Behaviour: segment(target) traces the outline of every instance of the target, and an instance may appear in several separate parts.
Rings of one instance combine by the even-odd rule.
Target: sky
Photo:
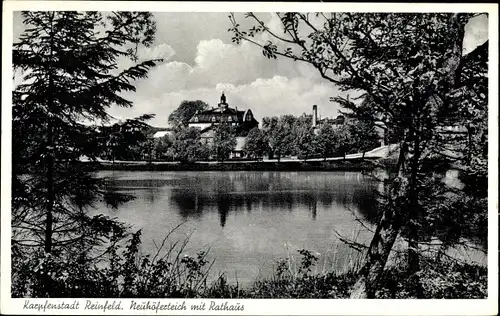
[[[331,83],[321,78],[317,71],[307,64],[282,58],[270,60],[263,56],[260,48],[246,42],[238,45],[231,42],[232,33],[227,31],[231,26],[227,12],[219,13],[153,13],[158,27],[155,42],[150,48],[140,48],[139,55],[141,59],[154,58],[163,58],[164,62],[149,71],[148,78],[135,81],[136,93],[124,95],[135,103],[132,108],[111,107],[108,112],[117,119],[131,118],[147,113],[156,115],[150,122],[153,126],[166,127],[168,115],[184,100],[203,100],[213,107],[217,106],[223,90],[230,106],[242,110],[251,109],[256,119],[260,121],[262,117],[286,114],[300,115],[304,113],[311,113],[313,104],[318,105],[318,114],[322,117],[338,115],[339,106],[329,101],[330,97],[347,95]],[[471,20],[467,26],[464,41],[464,52],[470,51],[487,39],[488,19],[484,15]],[[260,13],[260,17],[273,29],[278,29],[280,21],[272,13]],[[20,14],[14,13],[14,41],[24,30]],[[236,13],[237,20],[246,23],[242,13]],[[129,62],[121,60],[121,66],[125,67]]]

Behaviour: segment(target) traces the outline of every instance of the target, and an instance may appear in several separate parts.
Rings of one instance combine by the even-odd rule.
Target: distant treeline
[[[310,117],[304,116],[283,115],[279,117],[263,117],[261,128],[254,128],[242,135],[234,127],[227,124],[220,124],[213,127],[213,137],[202,137],[202,133],[198,128],[189,127],[182,123],[177,123],[172,130],[163,137],[153,139],[153,134],[159,130],[145,123],[147,116],[128,120],[104,127],[92,127],[95,141],[93,145],[99,149],[100,157],[105,160],[154,161],[180,161],[184,163],[208,160],[224,161],[232,158],[235,151],[237,136],[246,136],[243,148],[238,148],[238,157],[258,160],[265,157],[280,160],[287,157],[296,157],[300,159],[338,157],[353,153],[363,153],[381,145],[381,139],[373,123],[369,121],[358,120],[336,126],[330,123],[325,123],[314,127]]]

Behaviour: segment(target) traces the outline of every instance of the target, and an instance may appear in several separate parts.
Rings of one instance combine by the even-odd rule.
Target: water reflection
[[[166,173],[150,173],[147,178],[131,178],[111,177],[108,182],[111,189],[134,191],[140,190],[145,192],[144,198],[150,204],[154,204],[159,196],[169,193],[168,206],[179,214],[183,220],[198,219],[206,212],[216,212],[219,216],[219,223],[221,227],[225,227],[228,214],[232,211],[237,212],[245,211],[249,213],[259,209],[269,212],[277,210],[285,210],[292,213],[296,208],[309,210],[311,220],[316,220],[319,206],[324,209],[344,207],[371,223],[375,223],[377,219],[376,199],[380,185],[374,180],[363,176],[357,172],[336,172],[332,173],[294,172],[203,172],[193,173],[188,172],[169,174],[173,177],[162,178]]]
[[[338,242],[335,231],[349,237],[361,229],[354,216],[370,220],[376,216],[375,201],[379,183],[356,172],[116,172],[100,172],[101,177],[109,177],[109,189],[135,195],[136,199],[123,205],[112,214],[137,229],[143,229],[143,249],[146,254],[155,250],[153,240],[160,241],[171,228],[185,221],[184,229],[171,236],[173,240],[181,239],[194,230],[190,240],[190,251],[194,252],[209,245],[212,258],[216,258],[215,271],[223,271],[233,275],[236,271],[240,282],[253,282],[257,275],[264,276],[273,269],[273,260],[287,256],[289,251],[293,253],[304,248],[327,255]],[[367,242],[371,236],[368,232],[359,236],[358,242]],[[97,211],[111,215],[111,210],[103,204]]]
[[[145,254],[156,252],[155,241],[162,240],[172,228],[184,222],[184,226],[169,237],[172,242],[183,240],[187,235],[191,236],[186,250],[191,254],[210,246],[210,259],[215,259],[214,272],[223,272],[230,277],[237,274],[239,283],[251,284],[257,278],[272,275],[274,260],[297,254],[298,249],[307,249],[322,254],[317,264],[320,268],[324,266],[344,269],[347,261],[351,260],[352,251],[338,239],[337,232],[344,237],[366,244],[372,239],[372,233],[363,229],[356,219],[361,218],[368,224],[377,222],[377,201],[379,193],[384,193],[384,184],[357,172],[118,172],[100,172],[98,176],[109,177],[109,190],[132,194],[137,198],[113,210],[105,204],[97,205],[96,211],[114,217],[132,226],[134,230],[143,229],[142,250]],[[445,181],[455,184],[454,174],[450,173]]]
[[[225,173],[214,177],[201,176],[185,179],[179,183],[173,183],[170,199],[173,207],[184,220],[198,218],[205,212],[218,212],[220,221],[220,226],[224,227],[229,213],[245,211],[252,212],[256,209],[272,212],[278,210],[284,210],[291,212],[298,208],[308,209],[312,220],[317,220],[318,204],[325,210],[334,206],[346,205],[360,212],[363,216],[370,217],[375,211],[375,183],[357,181],[345,187],[345,181],[338,182],[332,181],[326,175],[312,179],[304,179],[296,174],[284,176],[274,173],[255,173],[247,175],[236,173]]]

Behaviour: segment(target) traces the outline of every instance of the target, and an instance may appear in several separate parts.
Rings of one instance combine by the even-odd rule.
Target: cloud
[[[483,14],[473,18],[468,22],[465,28],[465,32],[463,44],[463,50],[465,54],[469,53],[476,47],[484,43],[488,38],[488,19],[487,15]]]
[[[268,78],[278,74],[292,74],[295,67],[284,67],[280,68],[280,64],[276,65],[274,60],[269,60],[262,56],[259,48],[247,42],[242,43],[241,45],[225,44],[219,39],[213,39],[208,41],[202,41],[198,44],[193,75],[196,79],[195,82],[199,85],[207,84],[212,85],[221,82],[228,82],[236,84],[247,83],[259,78]]]
[[[227,100],[231,107],[236,107],[240,110],[251,109],[258,120],[266,116],[279,116],[285,114],[299,115],[311,112],[312,105],[317,104],[320,116],[334,116],[338,115],[339,106],[329,101],[331,95],[346,95],[339,91],[332,85],[325,82],[315,83],[304,77],[289,78],[279,75],[266,79],[259,78],[250,83],[237,85],[223,82],[210,87],[204,87],[167,92],[154,97],[137,99],[132,109],[111,109],[112,115],[123,117],[125,112],[131,117],[140,115],[144,113],[154,113],[157,117],[150,122],[156,126],[165,126],[169,114],[184,100],[203,100],[213,107],[217,106],[221,91],[225,92]]]
[[[230,26],[226,13],[171,13],[167,14],[157,13],[156,17],[158,29],[155,45],[148,48],[140,47],[138,51],[139,61],[163,57],[164,62],[150,70],[147,78],[134,82],[136,92],[122,94],[135,103],[133,108],[122,108],[112,107],[109,113],[118,118],[136,117],[144,113],[154,113],[157,117],[150,123],[164,127],[168,116],[183,100],[203,100],[216,107],[222,90],[226,91],[231,106],[237,106],[241,109],[253,109],[257,118],[288,113],[298,115],[309,111],[313,104],[325,104],[331,107],[328,101],[330,96],[315,69],[306,64],[284,59],[270,60],[263,56],[260,48],[246,42],[239,45],[230,42],[231,34],[226,30]],[[280,20],[273,14],[261,12],[260,17],[264,18],[271,29],[280,32]],[[132,66],[133,62],[127,59],[121,59],[118,67],[122,69]],[[195,20],[207,23],[192,23]],[[236,13],[242,18],[242,14]]]
[[[261,55],[259,48],[249,43],[238,45],[224,43],[221,39],[212,39],[210,40],[201,40],[196,47],[196,53],[193,66],[185,62],[173,61],[168,61],[150,70],[148,78],[137,83],[136,99],[141,96],[145,98],[157,98],[166,93],[183,90],[191,90],[204,87],[214,89],[217,84],[226,84],[241,85],[253,82],[258,79],[268,79],[278,75],[290,78],[300,76],[307,77],[313,81],[319,81],[320,78],[316,70],[309,65],[284,59],[270,60]],[[170,58],[176,53],[171,49],[166,49]],[[149,57],[154,57],[152,48]]]
[[[170,45],[164,43],[150,47],[140,46],[137,50],[137,62],[141,62],[149,60],[158,59],[163,59],[163,63],[167,62],[174,56],[176,52]],[[131,67],[137,63],[126,57],[120,57],[117,62],[118,66],[117,72]]]
[[[241,109],[252,109],[257,118],[285,114],[299,115],[310,112],[313,104],[317,104],[320,116],[337,116],[338,105],[328,102],[331,96],[345,96],[346,92],[341,92],[331,83],[322,79],[316,69],[308,64],[283,58],[269,60],[263,56],[260,48],[247,42],[237,45],[231,42],[231,33],[226,31],[230,26],[226,13],[155,13],[157,24],[156,44],[149,48],[140,47],[138,52],[140,60],[163,58],[164,62],[150,70],[147,78],[134,82],[137,92],[122,94],[135,103],[132,109],[112,108],[111,114],[123,118],[133,117],[146,113],[153,113],[157,115],[151,123],[158,126],[165,126],[168,115],[184,100],[202,100],[215,107],[222,91],[226,92],[230,104]],[[464,40],[464,50],[469,51],[486,40],[488,35],[488,18],[483,15],[472,20],[468,23]],[[277,34],[283,34],[281,23],[276,14],[258,13],[259,18],[263,19],[268,27]],[[23,27],[19,14],[14,22],[16,39]],[[243,28],[252,21],[243,17],[243,13],[235,13]],[[128,60],[120,60],[120,69],[133,64]],[[256,39],[265,41],[267,35],[259,34]]]
[[[175,61],[173,62],[163,63],[151,69],[148,73],[148,78],[140,81],[137,85],[137,94],[144,96],[144,98],[157,97],[162,95],[167,92],[177,91],[187,89],[192,71],[192,67],[185,63]]]
[[[140,62],[141,61],[153,59],[157,59],[162,58],[160,59],[168,60],[175,55],[175,50],[169,45],[165,43],[150,47],[142,47],[138,52]]]
[[[180,62],[184,62],[193,65],[197,53],[196,50],[198,43],[203,40],[210,40],[215,38],[219,38],[226,42],[230,42],[232,36],[227,30],[230,26],[227,12],[155,12],[154,15],[157,26],[156,43],[167,43],[175,49],[176,53],[175,59]]]

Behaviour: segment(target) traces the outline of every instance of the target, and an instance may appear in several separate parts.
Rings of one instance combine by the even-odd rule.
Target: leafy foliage
[[[166,136],[156,139],[154,143],[154,153],[155,159],[164,160],[172,160],[174,159],[173,144],[173,140],[171,135],[166,135]]]
[[[206,102],[199,100],[191,101],[183,100],[176,110],[171,113],[168,118],[168,121],[175,124],[181,124],[186,125],[191,118],[193,117],[196,112],[201,111],[208,110],[209,106]]]
[[[119,297],[123,298],[132,297],[195,297],[208,288],[206,279],[209,268],[206,258],[207,252],[201,251],[194,257],[180,255],[188,241],[175,243],[173,247],[159,251],[153,257],[140,255],[139,250],[141,242],[141,230],[131,235],[125,247],[110,247],[107,264],[98,266],[97,265],[83,264],[77,260],[64,261],[57,257],[50,254],[42,255],[34,255],[15,265],[13,284],[13,297],[43,297],[47,294],[51,297]],[[44,282],[48,276],[51,280],[51,288],[49,293],[45,293]],[[117,251],[123,249],[122,254]]]
[[[279,157],[287,155],[292,156],[297,156],[305,159],[309,158],[318,157],[326,158],[329,157],[344,156],[349,153],[365,152],[379,146],[380,144],[380,137],[376,131],[374,125],[369,122],[358,120],[353,120],[353,122],[334,126],[328,122],[321,123],[318,129],[314,129],[311,122],[305,116],[297,117],[290,115],[286,115],[281,117],[263,118],[263,137],[269,141],[269,145],[274,154]]]
[[[332,157],[336,150],[335,149],[336,144],[338,144],[337,132],[333,128],[331,124],[322,124],[320,127],[316,136],[317,151],[323,158]]]
[[[268,119],[263,119],[263,124],[264,132],[269,142],[270,149],[272,150],[273,156],[275,156],[279,159],[284,156],[293,154],[295,149],[294,143],[295,137],[293,132],[296,121],[296,117],[289,115],[284,115],[279,118],[275,117]]]
[[[295,150],[298,157],[303,157],[305,160],[310,157],[315,153],[316,147],[315,140],[316,142],[314,131],[312,126],[307,126],[301,125],[296,130]]]
[[[92,177],[93,165],[79,163],[80,157],[85,156],[95,161],[99,154],[99,135],[94,128],[83,125],[82,121],[107,121],[109,117],[106,111],[111,105],[130,107],[132,102],[122,97],[120,92],[135,91],[132,81],[147,77],[148,70],[162,60],[149,60],[138,62],[137,49],[140,45],[150,46],[154,39],[155,25],[150,13],[132,12],[111,12],[107,13],[66,11],[46,12],[24,11],[22,16],[27,28],[13,47],[13,67],[21,72],[22,82],[13,92],[13,149],[12,197],[13,263],[20,262],[42,248],[55,265],[76,258],[81,266],[97,259],[113,241],[113,236],[122,235],[124,226],[115,220],[104,216],[89,216],[88,209],[97,201],[104,200],[114,205],[129,198],[106,191],[103,186],[105,180]],[[50,295],[54,280],[43,272],[44,296]],[[127,69],[117,69],[118,58],[131,59],[138,63]]]
[[[397,172],[386,182],[389,187],[379,218],[378,228],[370,245],[366,263],[353,295],[357,298],[373,297],[375,284],[381,275],[397,235],[402,229],[409,240],[408,255],[410,274],[418,270],[418,250],[419,237],[428,226],[429,218],[439,218],[448,212],[448,207],[425,208],[432,199],[439,201],[439,194],[428,194],[427,185],[440,183],[435,179],[428,181],[427,176],[429,172],[440,173],[430,167],[436,156],[443,156],[455,163],[445,152],[454,141],[443,134],[443,127],[458,124],[467,125],[473,121],[485,121],[484,110],[487,89],[483,79],[486,72],[484,51],[471,58],[462,56],[462,45],[466,24],[475,15],[466,13],[421,13],[417,14],[383,13],[364,14],[354,13],[304,13],[290,12],[276,14],[281,22],[282,34],[277,34],[252,12],[245,15],[256,24],[248,31],[243,30],[233,14],[229,16],[234,43],[246,41],[262,48],[264,56],[274,59],[278,56],[308,63],[315,67],[321,76],[343,90],[360,92],[364,101],[360,103],[348,98],[334,97],[332,101],[337,102],[353,116],[369,120],[389,131],[400,142]],[[475,128],[467,127],[469,139],[468,146],[474,148],[471,139],[484,133]],[[256,36],[264,32],[270,40],[264,43]],[[462,153],[467,150],[462,146],[455,144],[457,151]],[[449,116],[453,111],[464,114],[458,116]],[[470,67],[463,67],[468,60]],[[472,155],[469,149],[469,162]]]
[[[365,152],[377,147],[380,146],[380,137],[375,129],[375,125],[371,121],[363,120],[358,120],[354,123],[349,125],[349,132],[352,144],[353,145],[350,150],[354,152],[359,152],[363,153],[363,157]]]
[[[126,245],[112,248],[108,255],[110,265],[83,265],[74,261],[64,262],[50,255],[38,254],[15,265],[12,288],[12,297],[41,297],[45,295],[43,283],[47,276],[52,279],[51,297],[126,298],[283,298],[348,298],[353,287],[358,273],[355,269],[342,273],[333,271],[313,272],[318,258],[316,254],[303,248],[298,251],[301,257],[297,270],[293,271],[289,258],[278,260],[274,275],[268,278],[256,280],[254,284],[245,288],[228,283],[223,273],[214,281],[209,281],[210,271],[213,261],[207,260],[207,251],[200,251],[194,256],[182,255],[188,240],[171,243],[171,247],[165,248],[168,234],[159,246],[157,253],[148,255],[140,255],[141,232],[139,231],[131,235]],[[461,263],[454,261],[442,261],[439,265],[427,260],[420,274],[424,284],[424,298],[483,298],[487,296],[487,270],[472,264]],[[403,264],[397,264],[390,267],[382,277],[381,285],[376,294],[376,298],[414,298],[417,288],[411,278],[408,278]]]
[[[236,141],[235,134],[233,130],[229,124],[222,123],[214,127],[214,138],[212,148],[214,155],[218,160],[223,161],[228,158],[230,154],[236,146]]]
[[[420,278],[420,282],[423,286],[423,293],[418,293],[420,290],[412,280],[408,278],[404,265],[391,267],[384,273],[382,286],[376,293],[376,298],[385,299],[415,298],[420,295],[425,298],[444,299],[474,299],[485,298],[487,295],[487,272],[485,268],[477,265],[458,262],[454,260],[439,261],[441,262],[423,261],[423,267],[418,273]]]
[[[247,136],[244,149],[249,157],[254,158],[259,158],[264,156],[268,151],[268,142],[263,131],[258,128],[254,128],[249,131]]]
[[[142,159],[146,156],[150,156],[153,144],[150,141],[150,133],[151,127],[146,122],[154,117],[154,115],[143,115],[136,118],[130,119],[107,126],[95,127],[98,131],[97,133],[99,140],[98,146],[101,150],[100,158],[112,160],[138,160]]]
[[[208,158],[209,154],[209,147],[205,144],[200,143],[201,137],[200,130],[196,128],[190,127],[178,127],[175,131],[173,136],[172,145],[175,157],[182,162],[190,162],[203,159]]]

